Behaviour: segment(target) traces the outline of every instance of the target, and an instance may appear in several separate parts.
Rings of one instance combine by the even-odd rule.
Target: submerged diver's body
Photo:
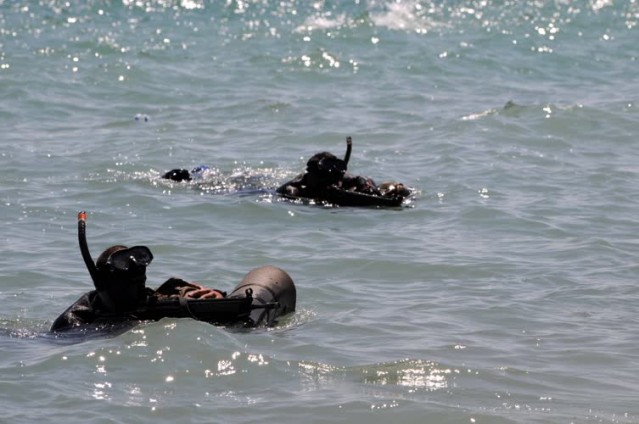
[[[350,174],[346,171],[352,148],[352,138],[347,136],[347,151],[343,160],[328,152],[321,152],[314,155],[309,159],[305,172],[278,187],[276,193],[285,197],[313,199],[319,201],[331,201],[351,203],[354,199],[346,200],[343,195],[350,196],[360,194],[380,198],[380,205],[391,204],[399,204],[406,198],[411,195],[411,191],[404,184],[393,182],[385,182],[378,185],[369,177]],[[203,164],[190,170],[177,167],[163,174],[161,178],[179,182],[196,180],[204,178],[210,171],[208,167]],[[375,205],[375,201],[371,199],[363,203],[359,200],[354,203]],[[334,195],[336,191],[342,194],[342,201]]]
[[[153,258],[149,250],[141,245],[130,249],[119,245],[108,248],[101,254],[96,263],[97,274],[101,282],[97,289],[86,293],[58,317],[52,325],[50,331],[55,332],[63,331],[89,324],[113,324],[129,320],[135,320],[135,313],[136,309],[159,300],[174,299],[217,299],[225,297],[225,293],[177,278],[170,278],[156,290],[145,287],[146,276],[145,269]],[[124,271],[114,270],[110,260],[115,253],[136,265]],[[136,255],[141,255],[139,251],[149,255],[146,261],[140,260],[136,262]]]
[[[299,197],[320,200],[326,200],[327,196],[331,190],[339,190],[381,197],[402,199],[410,195],[410,190],[400,183],[386,182],[378,186],[371,178],[351,174],[346,172],[352,146],[352,138],[347,137],[347,152],[343,160],[328,152],[317,153],[308,160],[306,171],[280,186],[277,190],[278,194],[291,197]]]

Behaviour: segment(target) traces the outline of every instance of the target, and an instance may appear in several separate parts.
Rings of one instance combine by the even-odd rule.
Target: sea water
[[[158,422],[228,423],[297,422],[330,423],[639,423],[639,290],[638,285],[639,135],[639,2],[632,0],[471,0],[241,1],[165,0],[11,1],[0,1],[0,242],[0,422],[135,423]],[[88,240],[94,257],[111,244],[147,245],[156,256],[147,273],[151,288],[173,275],[228,291],[252,268],[269,263],[287,270],[298,289],[297,311],[272,328],[238,331],[185,319],[146,323],[117,336],[61,340],[46,334],[54,318],[92,286],[78,249],[75,216],[80,209],[88,212]],[[343,155],[347,135],[355,140],[349,170],[381,181],[400,181],[415,189],[415,197],[398,209],[339,208],[283,202],[272,191],[304,169],[307,158],[319,150]],[[167,169],[210,166],[200,180],[175,184],[159,178]]]

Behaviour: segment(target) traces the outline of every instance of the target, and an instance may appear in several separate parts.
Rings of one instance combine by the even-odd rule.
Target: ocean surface
[[[639,43],[639,1],[596,0],[282,1],[124,0],[0,1],[0,423],[405,423],[639,423]],[[270,328],[239,331],[182,318],[144,324],[117,336],[61,340],[46,333],[54,319],[92,285],[79,253],[75,214],[88,211],[88,240],[94,257],[111,244],[147,245],[156,257],[147,272],[149,286],[156,287],[173,275],[228,291],[252,268],[269,263],[287,270],[297,285],[297,311]],[[416,191],[401,208],[342,208],[290,203],[273,196],[274,188],[302,171],[309,156],[321,150],[343,155],[347,135],[355,140],[349,170],[375,179],[401,181]],[[199,181],[176,183],[159,178],[164,171],[206,164],[211,170]]]

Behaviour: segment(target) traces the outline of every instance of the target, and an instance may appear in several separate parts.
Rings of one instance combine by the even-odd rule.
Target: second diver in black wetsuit
[[[330,189],[336,189],[356,193],[386,198],[396,198],[402,200],[412,193],[404,184],[392,182],[385,182],[378,186],[371,178],[347,173],[347,168],[352,148],[352,137],[346,137],[347,149],[343,160],[328,152],[321,152],[314,155],[309,159],[305,172],[280,186],[277,190],[278,194],[288,197],[298,197],[323,201],[330,197]]]

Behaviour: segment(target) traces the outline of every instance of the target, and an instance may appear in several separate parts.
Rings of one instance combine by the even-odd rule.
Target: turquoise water
[[[0,422],[170,422],[529,423],[639,423],[637,239],[639,200],[638,28],[639,3],[632,1],[305,1],[0,1],[0,204],[2,252],[0,259]],[[88,210],[88,238],[94,256],[111,244],[148,245],[156,257],[147,274],[152,288],[174,275],[229,291],[250,269],[267,263],[290,272],[298,287],[298,311],[274,328],[240,332],[188,320],[165,320],[140,326],[117,337],[89,339],[72,343],[45,335],[56,316],[92,286],[77,247],[76,213]],[[271,190],[301,171],[310,155],[323,149],[342,155],[347,134],[355,141],[349,168],[377,180],[399,180],[417,189],[415,199],[399,209],[326,208],[281,202]],[[169,168],[210,165],[209,177],[193,183],[170,183],[158,177]]]

